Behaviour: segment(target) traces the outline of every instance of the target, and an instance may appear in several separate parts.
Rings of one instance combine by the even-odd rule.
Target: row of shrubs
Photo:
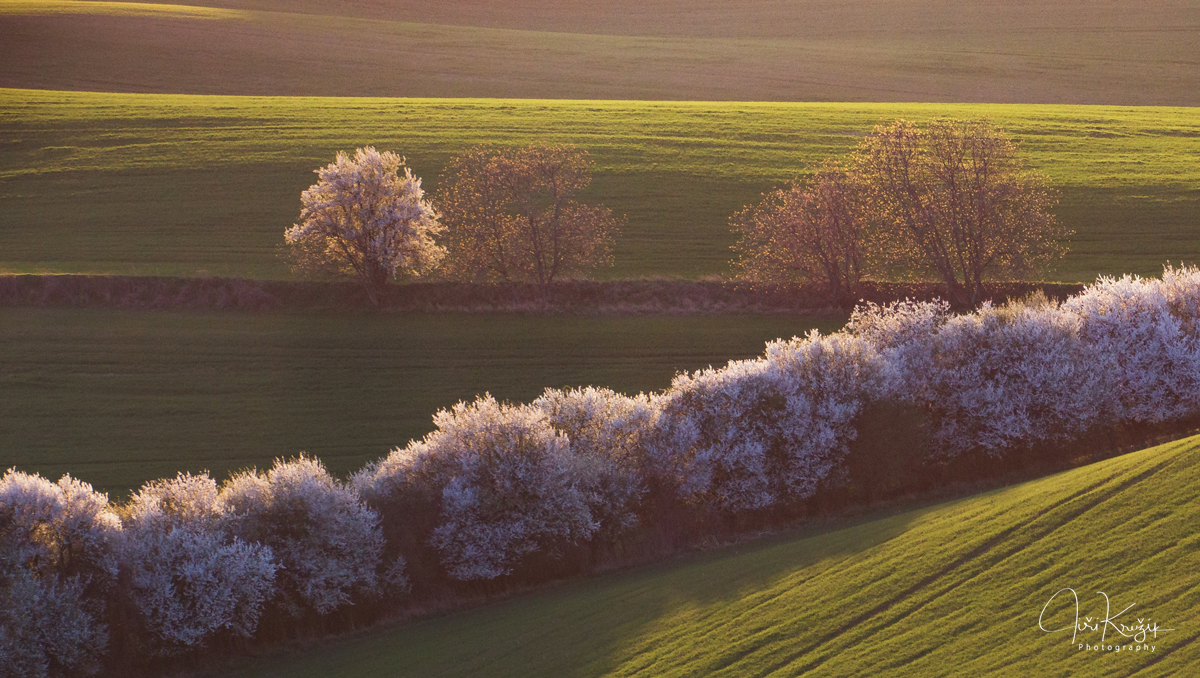
[[[770,342],[763,357],[677,376],[665,392],[628,396],[597,388],[547,391],[531,404],[500,403],[488,395],[435,414],[436,430],[339,482],[312,457],[278,462],[269,471],[239,473],[220,486],[206,474],[149,482],[121,506],[69,476],[56,483],[10,469],[0,480],[0,675],[38,676],[77,673],[232,644],[270,628],[276,637],[350,609],[389,610],[406,604],[406,597],[547,578],[571,569],[563,564],[617,557],[635,540],[683,516],[702,522],[771,515],[847,482],[852,444],[888,406],[924,421],[928,434],[919,463],[995,459],[1048,444],[1064,443],[1102,427],[1177,421],[1200,414],[1200,268],[1165,268],[1162,279],[1103,278],[1060,304],[1038,294],[997,308],[988,304],[969,314],[953,315],[946,303],[909,301],[858,307],[843,332]],[[890,449],[865,463],[888,466]]]
[[[379,306],[389,311],[433,313],[442,312],[512,312],[550,314],[777,314],[852,309],[855,304],[816,286],[752,284],[728,281],[644,280],[593,281],[570,278],[545,285],[517,283],[412,282],[379,290]],[[0,306],[103,307],[135,310],[340,311],[358,312],[369,304],[360,286],[351,283],[280,281],[231,278],[192,278],[144,276],[0,274]],[[929,299],[946,297],[946,287],[941,283],[860,281],[856,288],[857,299],[881,302],[906,297]],[[984,287],[989,299],[1011,299],[1039,290],[1058,299],[1081,291],[1083,284],[1014,282],[990,282]]]

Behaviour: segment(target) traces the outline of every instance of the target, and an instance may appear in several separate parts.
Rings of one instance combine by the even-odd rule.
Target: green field
[[[1200,6],[1189,0],[1049,0],[1013,3],[984,0],[745,0],[733,4],[725,0],[508,0],[388,0],[192,0],[186,5],[60,0],[0,0],[0,86],[46,89],[207,94],[816,101],[949,101],[1200,106],[1200,63],[1195,50],[1200,32]],[[220,7],[216,12],[189,5]]]
[[[729,273],[730,214],[827,158],[851,150],[874,125],[900,118],[986,117],[1009,132],[1063,196],[1056,215],[1076,235],[1047,280],[1090,281],[1098,274],[1158,275],[1164,262],[1200,264],[1200,4],[1192,0],[743,0],[193,0],[191,5],[93,0],[0,0],[0,272],[289,278],[276,250],[299,211],[299,194],[337,151],[370,145],[400,153],[433,191],[450,157],[477,144],[573,143],[592,153],[596,180],[583,197],[627,216],[607,279],[650,277],[710,279]],[[485,607],[235,663],[225,676],[764,676],[1167,676],[1200,666],[1200,437],[966,499],[849,519],[630,571],[563,583]],[[80,477],[120,499],[143,482],[185,470],[226,473],[306,451],[341,476],[430,430],[433,412],[481,393],[527,403],[545,388],[591,384],[631,392],[664,388],[675,373],[760,354],[765,340],[840,327],[843,317],[547,317],[496,314],[240,313],[0,308],[0,468]],[[1037,628],[1038,612],[1055,590],[1078,589],[1087,615],[1099,614],[1097,590],[1172,631],[1149,641],[1154,653],[1091,654]],[[1047,621],[1054,629],[1071,623],[1063,607]]]
[[[370,633],[295,653],[270,655],[220,674],[239,678],[411,676],[568,677],[601,676],[957,676],[1142,677],[1190,675],[1200,661],[1200,539],[1200,438],[1191,438],[1019,485],[947,503],[760,540],[650,567],[566,584],[476,610]],[[1110,598],[1114,620],[1132,625],[1138,618],[1171,630],[1146,639],[1154,651],[1106,653],[1076,649],[1070,634],[1039,631],[1039,614],[1055,592],[1067,586],[1079,594],[1081,618],[1104,619],[1103,590]],[[1073,604],[1064,592],[1047,611],[1044,628],[1061,629],[1074,623]],[[1081,632],[1076,643],[1098,644],[1100,632]]]
[[[479,143],[572,142],[590,151],[596,163],[596,179],[585,198],[602,202],[628,218],[609,277],[672,276],[696,278],[726,273],[732,241],[727,217],[770,187],[788,181],[822,159],[850,150],[875,124],[899,117],[986,116],[1010,131],[1063,195],[1058,218],[1076,231],[1069,256],[1046,278],[1089,282],[1098,273],[1158,274],[1164,262],[1200,262],[1200,109],[958,104],[837,104],[212,97],[0,90],[0,271],[286,277],[288,273],[275,254],[283,232],[299,214],[299,193],[316,179],[311,170],[332,160],[335,152],[369,144],[400,152],[432,190],[449,157]]]
[[[335,473],[346,473],[431,430],[434,411],[489,390],[497,398],[529,402],[546,388],[596,384],[631,393],[665,388],[677,370],[691,370],[760,354],[766,340],[802,334],[814,326],[828,333],[841,327],[840,319],[765,317],[543,317],[512,315],[344,315],[139,312],[0,308],[0,470],[13,466],[55,478],[66,472],[119,495],[149,479],[173,476],[177,471],[210,469],[217,476],[247,466],[269,466],[273,458],[306,451],[320,456]]]

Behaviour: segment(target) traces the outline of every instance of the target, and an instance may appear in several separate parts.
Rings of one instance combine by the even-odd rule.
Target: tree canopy
[[[559,276],[579,273],[612,264],[611,248],[621,222],[606,207],[581,204],[574,197],[591,183],[591,161],[586,151],[567,145],[538,145],[519,148],[477,147],[453,159],[448,167],[446,187],[437,197],[447,230],[446,245],[448,253],[444,271],[449,277],[477,281],[531,281],[545,286]]]
[[[894,273],[938,276],[945,282],[950,300],[962,306],[977,304],[983,295],[982,282],[990,277],[1027,275],[1066,253],[1065,240],[1071,233],[1056,222],[1051,212],[1057,198],[1042,174],[1030,168],[1005,133],[983,120],[937,119],[923,129],[904,119],[875,129],[846,160],[828,161],[818,168],[807,183],[776,190],[732,217],[731,226],[741,238],[734,248],[741,256],[733,263],[738,278],[754,282],[823,284],[836,297],[852,294],[861,277]]]
[[[425,199],[420,180],[405,166],[403,178],[398,171],[406,162],[393,152],[379,152],[373,147],[357,149],[353,159],[343,152],[337,154],[334,162],[316,171],[320,181],[303,192],[300,221],[284,232],[294,268],[307,272],[317,272],[354,277],[362,283],[372,303],[378,305],[380,292],[389,278],[420,275],[432,269],[444,256],[445,250],[434,242],[433,237],[442,232],[436,211]]]
[[[746,208],[731,218],[731,226],[741,239],[732,248],[741,255],[734,263],[737,279],[756,283],[820,283],[834,296],[845,296],[853,293],[861,277],[870,270],[868,224],[862,203],[862,188],[857,177],[835,162],[830,161],[821,166],[808,185],[794,185],[765,194],[762,202]]]
[[[1069,231],[1059,225],[1050,211],[1057,201],[1043,174],[1030,168],[1006,133],[983,120],[937,119],[923,129],[903,119],[886,126],[879,126],[861,143],[852,159],[853,170],[865,187],[866,212],[877,222],[881,251],[902,268],[930,270],[942,278],[954,303],[975,305],[983,296],[982,280],[1002,274],[1024,275],[1063,255]]]

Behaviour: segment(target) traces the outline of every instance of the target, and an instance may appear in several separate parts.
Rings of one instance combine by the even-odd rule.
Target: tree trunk
[[[946,276],[945,280],[947,287],[948,300],[952,306],[959,308],[972,308],[976,302],[973,291],[969,289],[968,284],[963,284],[954,276]]]
[[[372,307],[379,307],[382,294],[386,287],[388,278],[387,271],[385,270],[372,267],[363,278],[364,288],[366,292],[370,303]]]

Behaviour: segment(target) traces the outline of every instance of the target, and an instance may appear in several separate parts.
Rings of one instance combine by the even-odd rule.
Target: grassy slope
[[[405,675],[424,676],[829,676],[1180,676],[1200,663],[1200,533],[1200,438],[1192,438],[983,495],[854,524],[760,541],[656,566],[570,584],[473,611],[373,633],[290,655],[270,656],[223,675],[242,678]],[[1038,629],[1038,615],[1052,594],[1065,586],[1080,593],[1082,617],[1103,615],[1102,590],[1112,598],[1112,613],[1136,604],[1120,621],[1142,619],[1176,630],[1149,640],[1156,651],[1104,654],[1076,650],[1068,633],[1045,634]],[[1068,627],[1074,618],[1060,595],[1046,617],[1046,628]],[[1097,643],[1100,633],[1081,633],[1078,642]]]
[[[988,0],[751,0],[735,3],[717,0],[585,0],[445,1],[194,0],[188,4],[231,8],[221,14],[119,3],[60,0],[0,0],[0,86],[58,89],[225,94],[348,95],[624,99],[936,101],[1183,105],[1200,105],[1195,47],[1200,26],[1200,7],[1188,0],[1058,0],[999,4]]]
[[[218,474],[304,451],[319,455],[334,472],[345,473],[432,429],[433,411],[488,390],[499,398],[529,402],[546,388],[595,384],[633,393],[665,388],[675,372],[760,354],[767,339],[804,333],[814,326],[828,333],[841,326],[837,319],[762,317],[592,318],[507,316],[377,316],[128,312],[103,310],[0,309],[0,470],[12,466],[56,478],[65,472],[119,493],[146,480],[206,469]]]
[[[898,117],[987,116],[1011,131],[1036,165],[1064,192],[1058,216],[1077,232],[1070,255],[1049,277],[1090,281],[1098,272],[1156,274],[1164,261],[1200,261],[1200,242],[1194,237],[1200,209],[1200,109],[950,104],[807,104],[580,101],[261,98],[107,94],[0,89],[0,270],[286,276],[273,251],[298,213],[298,193],[314,180],[312,169],[330,161],[337,150],[370,144],[402,152],[431,189],[449,156],[477,143],[573,142],[589,150],[596,161],[596,179],[588,197],[628,216],[628,228],[617,246],[614,276],[665,275],[694,277],[722,273],[729,259],[727,217],[771,186],[790,180],[821,159],[849,150],[875,124]]]

